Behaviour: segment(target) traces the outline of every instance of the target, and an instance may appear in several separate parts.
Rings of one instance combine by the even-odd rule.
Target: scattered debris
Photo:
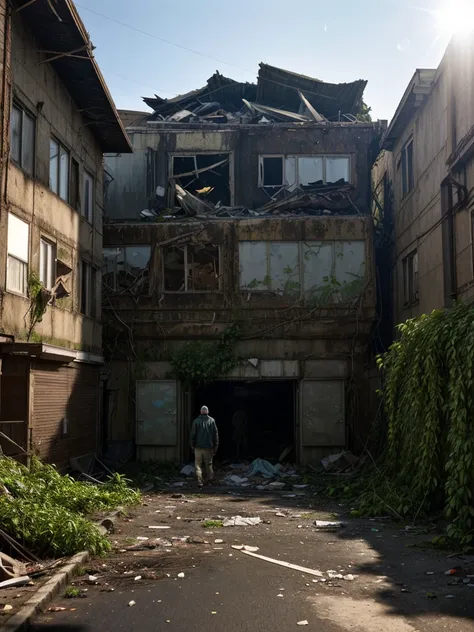
[[[232,548],[236,550],[239,550],[240,551],[244,549],[244,545],[232,545],[231,549]]]
[[[147,527],[150,529],[161,530],[169,529],[171,528],[170,526],[162,525],[152,525]]]
[[[260,517],[250,517],[234,516],[224,520],[222,524],[225,528],[230,526],[234,527],[245,526],[255,526],[261,523],[262,521]]]
[[[307,574],[320,577],[322,574],[321,572],[316,570],[289,563],[284,561],[271,558],[244,550],[242,552],[247,555],[281,566]]]
[[[214,542],[216,544],[221,544],[225,541],[221,539],[215,539]]]
[[[193,465],[189,464],[185,466],[184,466],[180,472],[180,474],[184,475],[185,476],[194,476],[195,474],[195,468]]]
[[[284,489],[286,486],[287,485],[283,482],[279,481],[274,481],[269,484],[269,487],[273,489]]]
[[[5,612],[8,612],[12,610],[13,610],[13,606],[9,604],[5,604],[3,608],[4,613]]]
[[[297,622],[297,625],[300,626],[304,626],[309,625],[308,621],[307,620],[304,620]]]
[[[183,578],[185,577],[185,573],[184,572],[180,572],[177,576],[179,578]]]
[[[356,470],[363,464],[364,460],[363,458],[357,457],[350,452],[343,452],[325,457],[320,461],[324,469],[328,473],[335,473],[339,474],[352,472]]]
[[[53,612],[57,613],[58,612],[63,612],[67,610],[65,607],[57,606],[52,606],[48,608],[48,612]]]
[[[23,586],[28,584],[31,580],[32,579],[28,576],[23,576],[21,577],[13,578],[0,582],[0,589],[5,588],[10,588]]]
[[[339,521],[332,521],[316,520],[314,523],[316,527],[318,529],[331,531],[336,530],[346,525],[343,522]]]
[[[132,600],[128,602],[128,606],[131,607],[135,606],[136,604],[137,603],[133,600]]]

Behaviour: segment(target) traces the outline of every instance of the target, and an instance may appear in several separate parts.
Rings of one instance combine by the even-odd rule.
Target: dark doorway
[[[197,416],[202,405],[207,405],[210,410],[210,415],[216,419],[220,437],[219,460],[244,460],[259,458],[275,461],[286,447],[295,444],[294,403],[295,383],[291,381],[220,381],[207,386],[201,386],[196,389],[194,401],[195,409],[193,413]],[[243,428],[244,439],[240,444],[240,455],[238,450],[236,438],[236,427],[238,432]],[[238,410],[238,415],[233,417]]]

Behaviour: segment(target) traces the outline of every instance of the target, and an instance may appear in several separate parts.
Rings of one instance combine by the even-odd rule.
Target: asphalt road
[[[337,533],[318,532],[313,525],[314,517],[330,520],[332,513],[316,506],[314,501],[265,496],[240,500],[228,494],[175,500],[165,495],[149,496],[128,522],[124,521],[116,537],[116,551],[106,561],[105,578],[99,586],[89,587],[86,599],[56,599],[54,605],[66,608],[65,612],[46,612],[30,629],[36,632],[145,632],[161,630],[212,632],[276,632],[300,629],[297,622],[309,621],[302,629],[328,632],[474,632],[474,589],[463,583],[455,587],[444,573],[454,562],[444,554],[412,548],[416,542],[427,538],[422,534],[416,536],[395,526],[367,521],[353,521]],[[202,536],[197,544],[173,545],[170,553],[154,551],[123,555],[119,550],[139,534],[152,535],[148,524],[169,524],[165,537]],[[257,545],[261,554],[321,571],[327,578],[329,569],[356,575],[353,581],[320,579],[248,556],[230,547],[238,543]],[[232,527],[207,530],[202,520],[235,513],[251,516],[260,515],[263,521],[258,527]],[[134,581],[134,575],[151,566],[153,559],[162,578]],[[105,560],[98,560],[94,563],[100,568]],[[78,577],[78,586],[88,585]],[[112,584],[115,591],[106,592]]]
[[[198,568],[185,571],[185,579],[171,579],[150,584],[125,592],[101,593],[91,596],[91,600],[70,600],[60,605],[77,606],[76,612],[48,613],[40,623],[31,628],[37,632],[55,631],[78,632],[131,631],[150,632],[163,629],[206,632],[227,632],[272,631],[298,629],[297,622],[305,620],[312,624],[310,629],[331,632],[340,632],[340,627],[329,625],[327,621],[318,623],[317,613],[307,602],[302,587],[306,588],[301,575],[249,557],[234,550],[232,557],[222,558],[216,563],[204,563]],[[127,606],[130,600],[137,602],[134,607]],[[51,623],[45,622],[45,618],[52,619]]]

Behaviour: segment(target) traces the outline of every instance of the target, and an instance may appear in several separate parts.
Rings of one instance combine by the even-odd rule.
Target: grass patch
[[[70,599],[77,598],[80,596],[81,592],[78,588],[71,586],[66,589],[66,590],[64,594],[64,597]]]
[[[68,475],[62,476],[53,466],[42,463],[39,459],[33,458],[29,468],[8,457],[0,457],[0,481],[11,494],[0,497],[0,524],[3,530],[39,556],[50,557],[68,556],[82,550],[88,550],[94,554],[103,554],[111,548],[107,538],[101,535],[95,526],[87,517],[92,512],[115,508],[120,505],[134,504],[140,501],[140,494],[128,486],[128,480],[116,473],[103,485],[97,485],[87,482],[78,482]]]
[[[203,528],[219,528],[223,527],[223,521],[221,520],[205,520],[202,524]]]

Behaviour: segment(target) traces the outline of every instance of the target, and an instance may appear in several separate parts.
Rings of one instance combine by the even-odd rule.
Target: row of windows
[[[6,290],[27,297],[28,289],[29,245],[30,227],[28,223],[20,219],[11,213],[8,214],[7,253],[7,267]],[[57,259],[57,248],[56,243],[41,235],[40,245],[39,278],[45,289],[52,290],[56,285],[59,278],[66,274],[70,274],[73,271]],[[80,312],[93,318],[99,317],[97,296],[99,271],[88,262],[82,260],[78,270],[79,306]]]
[[[50,141],[49,177],[49,188],[66,202],[81,213],[92,224],[94,204],[94,177],[84,170],[82,181],[82,196],[80,192],[80,169],[79,164],[70,154],[69,150],[53,137]],[[35,174],[35,155],[36,119],[18,104],[13,104],[11,114],[11,157],[14,162],[33,178]]]
[[[269,291],[285,295],[289,294],[304,296],[312,295],[329,286],[336,290],[358,286],[365,277],[365,242],[361,240],[350,241],[324,241],[293,242],[243,241],[239,243],[240,277],[240,288],[245,291]],[[161,250],[164,292],[205,292],[222,290],[222,267],[220,246],[209,243],[165,247]],[[146,245],[109,248],[104,249],[104,289],[114,292],[130,291],[134,293],[147,293],[151,247]]]

